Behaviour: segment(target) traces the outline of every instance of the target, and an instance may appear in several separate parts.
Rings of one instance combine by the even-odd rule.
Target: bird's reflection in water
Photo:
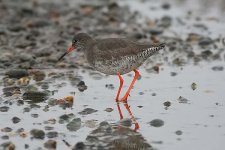
[[[127,104],[129,103],[117,103],[117,106],[120,117],[120,121],[121,120],[124,118],[123,115],[122,111],[121,110],[120,105],[122,105],[123,104],[129,114],[133,124],[134,124],[135,128],[134,126],[134,131],[137,131],[140,127],[139,128],[139,124],[136,120],[135,117],[134,117],[129,105]],[[120,128],[120,125],[119,126]]]

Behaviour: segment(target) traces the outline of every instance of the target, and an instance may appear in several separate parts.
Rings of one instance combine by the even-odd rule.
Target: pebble
[[[8,112],[9,108],[8,106],[4,106],[0,107],[0,112]]]
[[[15,124],[20,122],[21,120],[21,119],[17,117],[13,117],[12,120],[13,123]]]
[[[4,150],[15,150],[16,147],[15,144],[14,144],[11,142],[4,142],[6,143],[2,143],[0,146],[0,149],[2,146]]]
[[[66,125],[68,126],[66,126],[69,131],[76,131],[80,129],[81,125],[81,119],[80,118],[76,118],[74,119],[70,122]]]
[[[174,133],[177,135],[182,135],[182,131],[180,130],[178,130]]]
[[[78,113],[78,114],[82,115],[86,115],[91,114],[95,112],[97,112],[97,110],[90,108],[85,108],[85,109]]]
[[[37,114],[31,114],[31,117],[36,118],[38,118],[39,115]]]
[[[178,98],[179,103],[186,103],[184,104],[188,103],[189,100],[181,96]]]
[[[113,84],[106,84],[105,87],[111,90],[113,90],[115,88]]]
[[[11,132],[12,130],[12,128],[8,127],[4,127],[6,128],[2,128],[1,131],[4,132]]]
[[[49,132],[45,135],[49,138],[54,138],[58,137],[58,132],[54,131],[50,131],[52,132]]]
[[[5,73],[5,75],[6,75],[10,78],[17,78],[17,79],[28,76],[28,71],[23,69],[13,69],[15,70],[10,70]]]
[[[87,86],[86,86],[84,81],[80,81],[77,86],[79,91],[82,92],[86,90],[87,88]]]
[[[154,127],[160,127],[164,125],[164,121],[160,119],[155,119],[151,121],[150,120],[149,124]]]
[[[42,130],[36,129],[32,129],[30,132],[30,133],[33,138],[40,139],[44,139],[45,137],[45,132]]]
[[[0,138],[4,140],[8,140],[9,138],[9,136],[8,135],[4,135]]]
[[[197,88],[197,84],[196,83],[192,83],[191,86],[192,90],[196,90]]]
[[[223,71],[224,69],[224,67],[222,66],[216,66],[212,67],[212,70],[215,71]]]
[[[113,110],[113,108],[106,108],[105,111],[108,112],[112,112]]]
[[[53,130],[55,128],[51,126],[45,126],[44,129],[47,130]]]
[[[72,150],[84,150],[85,148],[85,144],[83,142],[79,142],[77,143],[76,143],[74,147],[73,146]]]
[[[171,102],[169,101],[167,101],[162,104],[166,107],[167,107],[171,106]]]
[[[57,142],[54,140],[49,140],[45,142],[44,145],[45,148],[49,149],[53,150],[51,149],[56,149],[57,147]]]
[[[45,101],[48,97],[48,93],[47,92],[39,91],[28,91],[23,94],[23,99],[25,100],[29,100],[33,103],[37,103]]]

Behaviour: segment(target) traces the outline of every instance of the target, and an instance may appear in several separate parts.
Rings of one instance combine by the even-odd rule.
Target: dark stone
[[[16,93],[20,93],[20,88],[16,86],[11,86],[13,87],[7,87],[3,88],[4,97],[5,96],[7,97],[11,96]]]
[[[33,129],[30,131],[30,135],[31,134],[33,138],[40,139],[44,139],[45,137],[45,132],[42,130],[37,129]]]
[[[85,148],[85,144],[83,142],[80,142],[76,143],[76,144],[72,150],[84,150]]]
[[[13,123],[15,124],[20,122],[21,120],[21,119],[17,117],[13,117],[12,120]]]
[[[212,70],[215,71],[223,71],[224,69],[224,67],[222,66],[216,66],[212,67]]]
[[[5,75],[9,76],[9,78],[17,78],[18,79],[22,77],[28,76],[28,71],[23,69],[13,69],[15,70],[10,70],[5,73]]]
[[[74,119],[70,122],[66,125],[68,126],[66,126],[69,131],[78,131],[76,130],[80,129],[81,125],[81,119],[80,118],[76,118]]]
[[[32,114],[30,115],[34,118],[38,118],[39,115],[37,114]]]
[[[57,145],[57,142],[54,140],[48,140],[48,141],[44,143],[44,147],[48,149],[56,149]]]
[[[184,104],[188,103],[188,99],[185,98],[181,96],[178,98],[179,103],[186,103]]]
[[[162,3],[162,8],[166,10],[170,9],[171,5],[168,3],[164,3],[163,5]]]
[[[1,147],[5,150],[15,150],[15,145],[11,142],[4,142],[6,143],[2,143],[0,146]]]
[[[174,133],[177,135],[182,135],[182,131],[180,130],[178,130]]]
[[[11,132],[12,130],[12,128],[8,127],[4,127],[6,128],[2,128],[1,131],[4,132]]]
[[[0,108],[0,112],[6,112],[10,109],[9,108],[8,106],[3,106],[1,107]]]
[[[9,136],[8,135],[4,135],[0,138],[4,140],[8,140],[9,138]]]
[[[58,137],[58,132],[54,131],[50,132],[49,132],[45,135],[49,138],[53,138]]]
[[[211,45],[209,44],[213,44],[213,43],[212,39],[208,38],[201,38],[198,44],[203,47],[206,46]]]
[[[97,110],[90,108],[85,108],[85,109],[78,113],[78,114],[82,115],[86,115],[91,114],[95,112],[97,112]]]
[[[171,102],[169,101],[167,101],[163,103],[165,107],[167,107],[171,106]]]
[[[163,30],[159,28],[153,28],[149,30],[149,33],[152,35],[159,35],[163,33]]]
[[[26,100],[31,100],[28,102],[33,103],[37,103],[45,101],[48,97],[48,93],[47,92],[35,91],[28,91],[23,94],[23,99]]]
[[[164,125],[164,121],[160,119],[155,119],[149,122],[151,126],[156,127],[160,127]]]
[[[82,92],[87,89],[87,86],[86,86],[84,81],[80,81],[77,86],[79,91]]]

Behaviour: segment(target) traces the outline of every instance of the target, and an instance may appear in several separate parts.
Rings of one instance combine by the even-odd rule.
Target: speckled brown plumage
[[[156,52],[165,47],[164,43],[158,44],[143,44],[139,43],[123,38],[112,38],[102,39],[97,41],[92,38],[88,35],[84,33],[80,33],[75,36],[73,40],[73,44],[79,49],[85,53],[85,56],[90,65],[96,70],[106,74],[112,75],[116,75],[117,73],[124,74],[129,72],[139,67],[145,60]]]

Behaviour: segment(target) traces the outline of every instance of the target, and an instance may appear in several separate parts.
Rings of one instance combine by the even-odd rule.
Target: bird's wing
[[[109,56],[110,57],[120,57],[125,56],[136,55],[143,51],[147,50],[149,48],[158,46],[160,44],[142,44],[134,42],[124,38],[107,38],[109,39],[104,39],[100,40],[96,43],[96,47],[100,54],[101,53],[105,57]]]

